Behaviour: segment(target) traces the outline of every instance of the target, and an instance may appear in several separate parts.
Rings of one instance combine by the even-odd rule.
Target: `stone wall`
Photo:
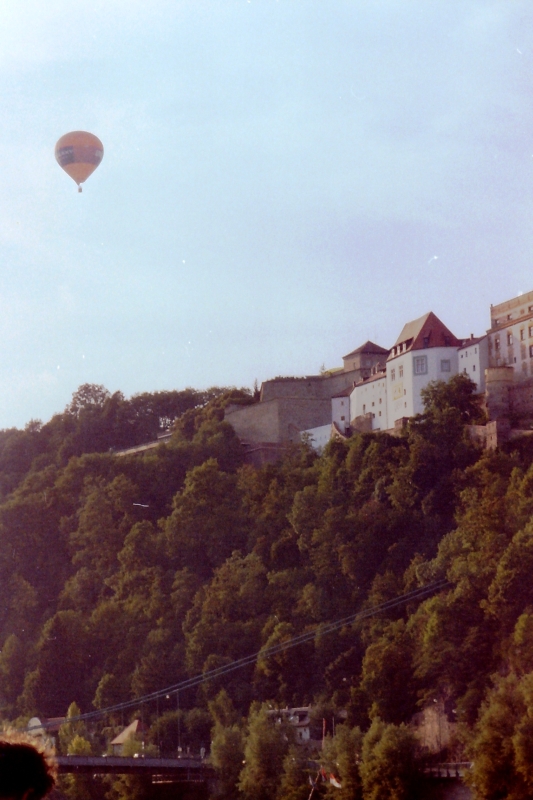
[[[508,417],[510,409],[510,402],[509,391],[513,384],[514,371],[512,367],[508,366],[495,367],[489,368],[485,371],[486,383],[486,390],[485,397],[486,405],[490,420],[496,420],[504,417]]]
[[[528,378],[512,385],[509,389],[509,404],[512,415],[519,418],[528,418],[533,419],[533,378]]]
[[[330,398],[324,399],[284,397],[236,409],[226,410],[225,419],[233,428],[240,439],[244,442],[271,443],[300,442],[300,431],[325,425],[331,423],[331,402]]]

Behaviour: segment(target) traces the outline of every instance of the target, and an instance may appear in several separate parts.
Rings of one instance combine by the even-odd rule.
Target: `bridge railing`
[[[106,756],[57,756],[58,773],[113,774],[142,773],[163,776],[199,775],[206,776],[211,773],[211,769],[202,759],[185,757],[179,759],[167,758]]]
[[[463,778],[472,768],[472,762],[448,762],[427,766],[424,773],[433,777],[442,778]]]

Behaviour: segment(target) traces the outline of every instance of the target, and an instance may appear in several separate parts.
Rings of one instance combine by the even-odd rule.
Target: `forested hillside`
[[[149,743],[164,753],[175,753],[177,741],[194,751],[213,742],[212,759],[220,774],[219,794],[229,798],[306,798],[310,791],[302,753],[268,720],[267,707],[314,705],[319,738],[324,719],[338,721],[321,758],[339,775],[342,788],[319,786],[316,793],[339,797],[413,797],[411,761],[419,756],[406,724],[424,705],[439,701],[458,722],[453,756],[475,760],[474,778],[479,798],[528,797],[533,784],[533,519],[533,438],[516,441],[503,450],[483,452],[470,442],[465,425],[481,417],[469,380],[461,376],[425,390],[426,413],[412,420],[404,435],[366,434],[331,443],[320,457],[304,442],[277,464],[257,469],[243,464],[240,444],[222,416],[227,402],[254,402],[245,390],[182,391],[141,395],[128,400],[96,386],[81,386],[65,411],[48,422],[0,432],[0,698],[2,719],[21,724],[31,716],[62,717],[74,702],[82,713],[117,706],[312,631],[308,640],[176,695],[108,714],[99,721],[64,725],[61,744],[72,752],[102,752],[114,732],[142,713]],[[323,627],[440,580],[447,580],[444,590],[341,625],[337,632],[325,633]],[[116,457],[112,450],[149,440],[172,425],[171,441],[141,455]],[[391,762],[405,770],[395,794],[377,791]],[[140,786],[124,779],[111,787],[115,797],[139,796]],[[66,788],[74,798],[93,791],[73,777]]]

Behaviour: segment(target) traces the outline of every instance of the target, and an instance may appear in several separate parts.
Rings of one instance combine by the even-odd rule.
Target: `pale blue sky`
[[[63,409],[80,383],[95,382],[125,393],[214,385],[248,385],[278,375],[305,375],[341,363],[341,356],[369,339],[389,348],[406,321],[433,310],[458,337],[483,333],[489,324],[489,305],[532,289],[533,203],[533,7],[530,0],[189,0],[3,0],[0,9],[0,267],[0,427],[23,426],[31,417],[46,420]],[[80,194],[54,161],[54,143],[64,132],[78,129],[93,131],[104,143],[105,158]]]

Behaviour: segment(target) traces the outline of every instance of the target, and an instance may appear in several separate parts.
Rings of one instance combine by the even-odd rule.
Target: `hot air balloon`
[[[55,156],[57,161],[62,168],[78,185],[78,192],[82,191],[81,185],[99,165],[103,157],[103,144],[95,135],[82,131],[73,131],[62,136],[55,145]]]

